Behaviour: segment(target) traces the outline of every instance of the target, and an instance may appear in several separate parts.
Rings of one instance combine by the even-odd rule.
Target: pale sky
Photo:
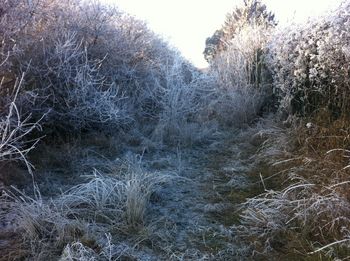
[[[243,2],[243,0],[100,0],[103,2],[116,5],[121,9],[135,16],[140,19],[145,20],[153,31],[162,36],[181,51],[184,57],[185,57],[198,67],[206,67],[207,64],[203,57],[203,53],[205,46],[205,42],[206,38],[212,35],[216,29],[219,29],[225,19],[225,15],[237,5]],[[343,1],[339,0],[265,0],[264,2],[269,10],[275,13],[276,18],[282,25],[292,20],[299,22],[306,21],[309,16],[317,16],[339,5]]]

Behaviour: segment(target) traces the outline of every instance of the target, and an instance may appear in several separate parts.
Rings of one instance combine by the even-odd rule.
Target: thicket
[[[206,118],[204,105],[214,90],[214,81],[211,76],[206,77],[158,36],[148,29],[145,23],[114,8],[95,2],[43,0],[28,1],[20,0],[2,0],[0,13],[1,59],[0,76],[2,80],[1,91],[1,102],[4,114],[16,91],[16,106],[20,115],[29,115],[33,123],[40,121],[45,134],[66,136],[83,132],[97,131],[112,134],[122,130],[138,129],[141,134],[160,142],[176,144],[181,143],[192,144],[192,140],[201,140],[193,135],[193,130],[198,129]],[[20,89],[15,83],[21,79]],[[34,137],[42,136],[35,133]]]
[[[235,126],[251,123],[257,116],[276,109],[277,101],[273,92],[272,81],[272,73],[269,68],[267,60],[268,46],[273,31],[276,25],[273,14],[267,11],[267,7],[261,1],[253,0],[251,1],[244,1],[243,5],[236,8],[231,12],[227,14],[226,20],[222,28],[215,32],[213,36],[207,39],[204,55],[209,62],[210,66],[209,73],[216,76],[220,95],[216,100],[216,105],[220,107],[217,118],[226,125]]]
[[[349,118],[349,103],[348,99],[349,87],[349,20],[348,12],[349,8],[349,4],[346,0],[334,13],[327,16],[309,21],[308,24],[291,26],[286,30],[277,31],[269,47],[271,58],[270,64],[274,73],[274,81],[275,89],[278,90],[284,108],[290,113],[300,116],[314,116],[320,113],[325,112],[329,113],[330,120],[334,120],[343,117]]]
[[[10,67],[11,74],[6,70],[1,73],[10,80],[17,77],[21,72],[26,72],[24,80],[23,92],[30,92],[35,98],[27,108],[41,115],[48,112],[44,122],[52,127],[61,127],[65,130],[77,130],[89,128],[115,128],[133,120],[136,116],[143,117],[146,112],[153,113],[149,107],[158,105],[155,98],[163,77],[159,69],[164,64],[173,64],[176,54],[170,50],[164,42],[150,31],[145,24],[127,15],[95,2],[89,4],[78,1],[34,1],[29,3],[20,1],[6,1],[3,6],[2,19],[2,26],[6,31],[3,35],[3,45],[7,52],[11,53],[8,63]]]
[[[1,210],[0,217],[2,221],[11,219],[16,232],[12,237],[11,247],[1,248],[1,260],[30,259],[34,260],[55,259],[62,255],[62,260],[77,260],[79,252],[90,252],[90,259],[114,260],[120,258],[132,258],[137,244],[150,225],[145,217],[151,194],[170,178],[163,174],[146,174],[142,168],[114,162],[109,163],[106,157],[99,155],[104,159],[103,164],[99,162],[83,162],[86,149],[83,143],[75,156],[69,151],[87,135],[89,139],[97,140],[109,136],[122,142],[114,147],[121,148],[125,145],[122,136],[127,137],[131,140],[151,141],[159,148],[165,144],[180,146],[192,145],[195,141],[204,142],[206,135],[200,129],[214,130],[215,124],[204,125],[210,121],[206,116],[206,104],[214,92],[215,77],[204,75],[159,37],[149,29],[145,23],[116,9],[94,1],[64,0],[0,0],[0,77],[1,81],[0,114],[0,184],[10,185],[6,177],[13,174],[7,163],[22,160],[31,174],[34,188],[25,187],[27,194],[14,188],[0,193]],[[42,184],[27,157],[34,158],[46,168],[65,168],[71,178],[80,179],[75,173],[82,175],[94,174],[87,182],[77,185],[54,199],[49,199],[42,195],[36,183]],[[118,237],[126,240],[124,245],[113,245],[116,241],[106,232],[118,230]],[[97,240],[103,240],[97,244],[106,246],[105,250],[93,249]],[[61,146],[62,150],[55,154],[55,148]],[[60,159],[54,166],[55,157]],[[61,171],[51,170],[58,175]],[[102,169],[102,175],[95,168]],[[113,145],[107,144],[106,150]],[[35,154],[28,155],[33,149]],[[52,169],[46,169],[45,175]],[[48,147],[49,151],[42,153]]]
[[[279,102],[278,113],[275,122],[266,124],[260,134],[265,140],[257,156],[257,161],[268,167],[262,181],[265,187],[265,192],[253,198],[247,200],[243,207],[241,224],[234,227],[235,233],[248,242],[254,255],[266,257],[274,255],[280,258],[330,260],[348,259],[349,255],[349,199],[348,195],[349,175],[348,149],[349,145],[349,64],[349,2],[345,1],[339,8],[332,13],[300,25],[292,25],[277,30],[272,34],[267,47],[267,63],[273,75],[273,90]]]
[[[160,143],[177,144],[191,144],[198,141],[205,141],[206,137],[217,128],[217,124],[238,126],[251,121],[260,110],[262,101],[260,88],[265,88],[265,75],[267,71],[262,61],[262,53],[266,40],[260,27],[266,27],[265,21],[255,27],[255,22],[265,18],[268,22],[274,17],[266,15],[265,7],[252,2],[248,8],[259,12],[255,19],[253,13],[246,11],[240,15],[245,19],[252,20],[247,30],[242,22],[241,31],[231,44],[231,48],[240,46],[241,50],[232,55],[228,52],[217,60],[210,73],[206,74],[199,71],[159,37],[147,28],[146,24],[116,9],[94,2],[43,0],[29,1],[19,0],[11,1],[3,0],[0,14],[1,36],[1,61],[0,76],[3,80],[1,102],[8,105],[17,79],[22,79],[16,105],[22,115],[30,115],[33,123],[40,121],[45,134],[66,136],[83,132],[99,131],[112,134],[122,130],[137,129],[139,133]],[[241,38],[250,30],[250,36],[258,32],[263,37],[244,52]],[[245,64],[240,68],[234,68],[238,59]],[[260,90],[251,91],[250,85]],[[228,64],[223,62],[226,58],[230,58]]]

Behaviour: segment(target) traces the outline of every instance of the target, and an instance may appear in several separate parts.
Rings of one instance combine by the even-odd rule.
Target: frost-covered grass
[[[232,228],[238,240],[246,242],[251,248],[251,254],[257,256],[262,255],[266,257],[283,255],[292,256],[296,258],[319,258],[323,259],[346,258],[349,252],[348,237],[349,214],[350,207],[348,196],[349,175],[347,155],[348,137],[343,132],[347,122],[339,121],[324,127],[298,120],[289,127],[284,127],[279,123],[268,123],[260,133],[264,138],[264,142],[255,158],[269,168],[260,179],[266,191],[243,202],[240,224]]]
[[[46,258],[55,259],[62,255],[62,260],[76,260],[71,255],[84,255],[90,253],[87,258],[94,258],[94,256],[103,256],[102,260],[116,260],[116,255],[122,255],[123,251],[126,251],[133,246],[127,246],[128,241],[136,245],[139,240],[143,241],[147,235],[146,231],[153,221],[146,218],[147,210],[149,206],[150,196],[165,184],[169,183],[176,177],[157,173],[148,173],[142,170],[140,166],[125,164],[119,167],[121,173],[111,173],[103,175],[96,170],[88,177],[86,182],[74,186],[53,198],[44,198],[37,187],[33,196],[29,196],[18,190],[13,188],[3,194],[0,202],[4,206],[1,217],[5,221],[13,220],[13,228],[17,233],[18,243],[13,250],[4,251],[3,255],[10,259],[14,259],[23,257],[35,260],[42,260]],[[122,245],[111,253],[112,249],[112,239]],[[83,249],[95,248],[109,248],[106,252],[95,249],[89,252]],[[119,249],[123,244],[124,239],[125,245],[123,250]]]
[[[255,22],[243,23],[211,61],[211,67],[205,72],[198,70],[141,21],[116,9],[98,3],[75,0],[4,0],[0,9],[0,184],[15,185],[1,194],[1,224],[14,228],[12,245],[0,259],[57,260],[123,260],[128,259],[157,260],[160,256],[172,260],[205,260],[230,253],[234,256],[259,257],[335,259],[348,258],[350,237],[349,226],[349,108],[349,4],[347,0],[334,13],[314,20],[304,25],[292,25],[283,30]],[[230,190],[230,184],[250,172],[258,173],[264,192],[246,200],[239,210],[239,223],[231,228],[208,225],[207,212],[219,211],[223,204],[206,205],[202,187],[209,187],[222,197],[217,186],[217,172],[210,177],[206,168],[199,174],[183,163],[182,152],[187,155],[206,153],[228,138],[236,129],[255,134],[250,140],[244,135],[250,145],[240,147],[243,151],[216,151],[217,155],[233,154],[237,161],[241,155],[250,155],[237,179],[230,177],[230,183],[221,186]],[[33,175],[31,181],[13,184],[4,177],[21,168]],[[254,159],[261,171],[252,170],[249,162]],[[277,110],[275,115],[262,119],[258,117]],[[219,237],[225,242],[215,245],[212,240]],[[188,235],[198,233],[201,241]],[[252,150],[259,145],[260,149],[252,156]],[[199,162],[194,165],[202,168],[205,163]],[[220,158],[215,165],[220,170]],[[193,172],[204,176],[192,177]],[[27,168],[17,163],[23,161]],[[185,199],[188,194],[194,199]]]
[[[252,246],[252,254],[268,256],[272,254],[279,255],[283,252],[296,258],[345,259],[349,257],[349,203],[348,192],[349,176],[348,169],[349,123],[348,94],[349,84],[348,77],[349,65],[347,49],[349,36],[347,24],[349,20],[349,4],[346,0],[335,12],[316,19],[304,25],[290,25],[287,30],[276,31],[268,47],[269,51],[268,64],[273,71],[275,92],[279,95],[281,116],[284,122],[269,124],[260,132],[266,139],[256,157],[269,166],[269,174],[261,178],[267,190],[262,194],[247,200],[242,207],[241,224],[233,229]]]

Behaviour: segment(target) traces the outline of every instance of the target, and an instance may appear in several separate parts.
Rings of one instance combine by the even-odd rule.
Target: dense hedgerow
[[[281,30],[275,34],[269,47],[271,60],[269,63],[274,73],[274,84],[275,90],[279,93],[283,108],[289,113],[305,116],[314,115],[325,110],[330,115],[333,120],[343,116],[348,118],[350,109],[349,104],[349,40],[350,35],[349,26],[349,14],[350,6],[348,2],[344,2],[335,12],[327,16],[310,21],[304,25],[290,25],[287,30]]]
[[[47,112],[46,124],[66,130],[77,130],[93,128],[114,128],[145,119],[157,120],[160,112],[165,109],[162,97],[169,90],[168,70],[178,69],[177,75],[183,73],[182,66],[187,68],[189,75],[196,70],[182,58],[161,39],[148,29],[144,23],[115,9],[103,6],[96,2],[88,3],[77,1],[54,1],[41,0],[30,2],[19,0],[15,1],[5,1],[2,10],[3,47],[12,54],[7,62],[8,66],[1,71],[1,75],[11,81],[22,72],[26,72],[23,92],[30,92],[35,98],[27,109],[40,115]],[[3,56],[9,53],[4,50]]]
[[[302,25],[293,25],[275,32],[268,45],[269,55],[267,61],[273,73],[274,89],[279,98],[280,104],[279,110],[289,117],[288,124],[274,123],[259,132],[266,139],[256,157],[267,166],[267,174],[263,179],[265,190],[262,194],[247,200],[242,209],[241,222],[234,230],[239,239],[249,243],[253,255],[268,258],[272,256],[303,260],[337,260],[349,258],[349,180],[349,163],[348,159],[349,137],[349,36],[349,1],[345,1],[335,12]]]
[[[196,141],[202,141],[213,128],[204,127],[204,123],[209,121],[207,105],[216,84],[214,77],[203,74],[187,61],[174,49],[149,29],[145,23],[114,8],[95,2],[86,2],[78,0],[36,0],[32,1],[20,0],[2,0],[0,11],[0,75],[1,82],[0,113],[0,163],[16,160],[23,160],[30,171],[31,165],[27,159],[27,153],[33,149],[39,135],[36,130],[44,130],[44,134],[49,134],[45,141],[50,142],[50,137],[79,137],[83,133],[98,131],[107,134],[115,134],[122,130],[133,130],[133,135],[144,136],[160,143],[189,145]]]

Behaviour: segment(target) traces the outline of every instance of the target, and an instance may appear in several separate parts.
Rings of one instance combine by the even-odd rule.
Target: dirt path
[[[159,245],[163,252],[167,251],[165,260],[235,260],[244,259],[242,249],[238,249],[233,240],[233,236],[230,230],[231,226],[239,222],[238,204],[243,202],[245,198],[255,195],[261,189],[258,184],[255,173],[255,164],[253,155],[257,148],[249,142],[249,133],[237,133],[206,146],[199,147],[194,150],[188,150],[181,153],[181,161],[180,178],[173,183],[162,188],[151,202],[153,215],[166,218],[162,225],[167,224],[171,232],[163,247]]]
[[[106,233],[110,233],[115,250],[121,253],[118,258],[114,258],[109,260],[138,260],[144,261],[171,260],[247,260],[244,256],[244,250],[234,242],[231,226],[239,222],[239,206],[246,198],[257,194],[261,189],[258,184],[255,162],[253,157],[257,147],[251,144],[251,133],[247,131],[237,131],[226,135],[222,135],[207,145],[197,146],[190,149],[173,149],[155,150],[145,153],[142,158],[142,167],[149,172],[156,173],[160,175],[173,175],[172,181],[161,186],[152,194],[149,206],[145,214],[145,228],[135,234],[122,235],[117,231],[104,230],[103,226],[93,229],[96,231],[101,230],[101,234],[96,234],[97,244],[105,245]],[[15,231],[4,216],[0,225],[0,249],[8,249],[11,243],[11,238],[17,238],[18,235],[10,235],[6,231]],[[43,181],[42,188],[51,188],[53,184],[58,188],[70,185],[70,180],[58,172],[53,172]],[[139,147],[125,149],[126,154],[138,155]],[[50,202],[53,191],[46,195],[45,189],[43,194]],[[87,157],[87,161],[96,164],[97,158]],[[112,164],[110,161],[102,162],[98,165]],[[103,257],[101,260],[108,260]],[[99,224],[90,224],[94,226]]]

